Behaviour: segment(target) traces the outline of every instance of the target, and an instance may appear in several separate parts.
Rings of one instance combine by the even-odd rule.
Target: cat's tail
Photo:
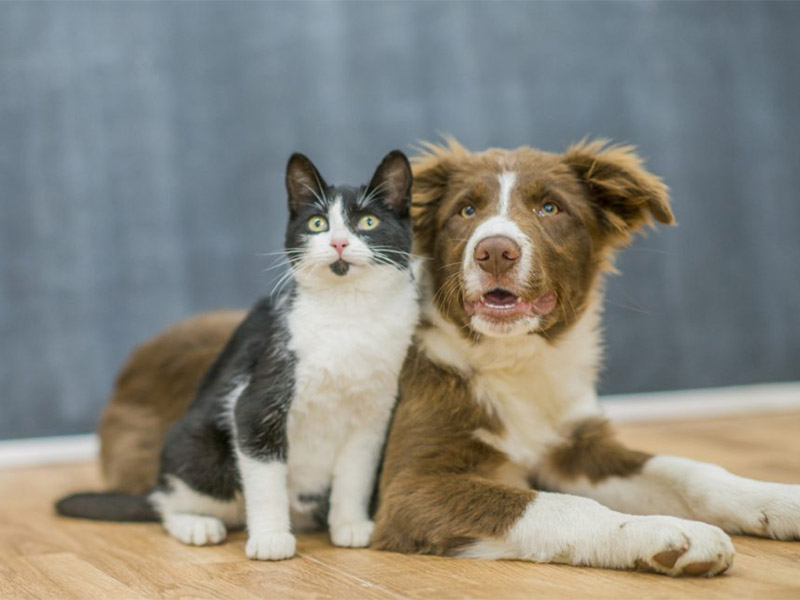
[[[133,522],[150,522],[159,520],[159,516],[149,502],[147,494],[137,495],[131,495],[108,492],[84,492],[70,495],[58,500],[55,505],[56,512],[61,515],[70,517],[106,521]]]

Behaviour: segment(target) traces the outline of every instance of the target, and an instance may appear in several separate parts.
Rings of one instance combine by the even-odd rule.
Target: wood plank
[[[12,559],[9,563],[10,570],[16,573],[15,581],[19,588],[36,598],[57,598],[67,600],[84,600],[88,598],[103,598],[113,600],[141,599],[146,597],[135,592],[122,583],[71,553],[55,553],[49,554],[23,556]]]

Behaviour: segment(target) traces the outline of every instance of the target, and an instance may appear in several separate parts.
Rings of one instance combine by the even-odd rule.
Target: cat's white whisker
[[[303,249],[290,248],[289,249],[285,249],[277,251],[262,253],[257,253],[257,256],[265,257],[276,256],[283,256],[297,254],[303,254]]]
[[[274,286],[269,295],[273,297],[276,296],[289,281],[293,280],[297,273],[310,266],[306,263],[301,262],[296,265],[291,265],[288,271],[281,276]]]
[[[365,189],[361,196],[358,199],[356,203],[357,209],[362,210],[368,206],[372,199],[376,197],[380,192],[388,186],[387,182],[382,182],[370,190]],[[366,194],[367,190],[370,194]]]
[[[324,188],[316,175],[315,176],[318,187],[318,191],[314,189],[303,181],[296,178],[291,178],[295,181],[309,191],[310,191],[316,200],[314,204],[320,212],[324,212],[327,209],[328,203]]]
[[[290,266],[291,262],[287,260],[284,260],[262,270],[262,273],[266,273],[273,270],[278,268]]]

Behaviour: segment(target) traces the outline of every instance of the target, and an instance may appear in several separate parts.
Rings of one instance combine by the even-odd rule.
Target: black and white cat
[[[203,545],[223,542],[228,528],[247,524],[247,557],[268,560],[285,559],[295,554],[295,538],[291,531],[328,524],[334,545],[357,547],[368,545],[373,527],[368,510],[386,432],[396,398],[398,378],[418,317],[417,294],[410,267],[411,227],[409,212],[412,176],[406,155],[396,150],[384,158],[367,187],[329,186],[308,158],[297,153],[289,159],[286,176],[290,214],[286,235],[289,283],[282,292],[255,305],[204,378],[189,412],[172,427],[163,450],[159,486],[144,497],[113,494],[76,494],[60,501],[56,508],[63,515],[108,520],[160,520],[170,535],[187,544]]]

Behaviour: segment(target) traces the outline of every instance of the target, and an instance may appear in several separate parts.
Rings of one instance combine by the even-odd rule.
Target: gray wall
[[[609,393],[800,379],[800,203],[797,180],[800,163],[800,3],[495,4],[0,3],[0,438],[91,431],[116,370],[130,348],[174,320],[213,307],[246,306],[270,288],[269,260],[258,254],[279,249],[284,217],[283,166],[291,150],[307,151],[334,182],[361,182],[385,151],[450,131],[470,148],[530,144],[556,151],[587,134],[635,143],[672,188],[679,226],[639,240],[619,261],[624,276],[610,279],[606,316],[609,360],[601,388]]]

